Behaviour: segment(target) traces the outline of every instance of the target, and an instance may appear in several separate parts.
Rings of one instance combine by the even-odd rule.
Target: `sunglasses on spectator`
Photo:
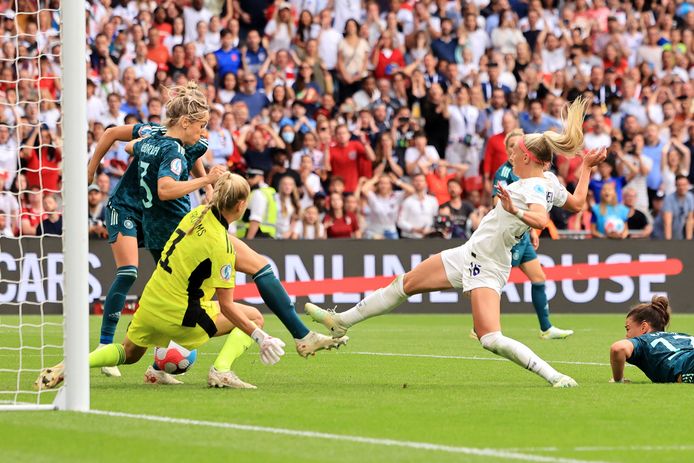
[[[326,126],[322,126],[324,127],[320,127],[319,130],[320,131],[327,131],[328,129],[328,127]]]

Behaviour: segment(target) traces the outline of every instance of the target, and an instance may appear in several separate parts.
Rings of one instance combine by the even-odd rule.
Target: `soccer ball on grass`
[[[168,347],[155,347],[155,365],[161,370],[174,375],[182,374],[189,370],[195,361],[197,356],[197,350],[190,351],[171,341]]]

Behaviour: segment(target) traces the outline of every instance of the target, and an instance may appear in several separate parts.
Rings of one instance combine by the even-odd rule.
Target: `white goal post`
[[[25,183],[11,191],[0,183],[0,198],[15,202],[17,206],[11,214],[0,209],[0,214],[18,230],[5,238],[0,228],[0,255],[4,244],[13,249],[0,264],[0,293],[3,298],[12,293],[0,307],[0,376],[5,375],[0,381],[0,411],[53,410],[89,411],[90,405],[89,382],[89,303],[88,296],[89,258],[87,187],[87,154],[86,41],[85,2],[81,0],[61,0],[59,10],[56,2],[45,0],[25,3],[15,0],[8,9],[0,13],[0,21],[14,20],[14,34],[8,34],[8,28],[3,28],[3,42],[11,41],[14,56],[0,55],[3,68],[13,67],[15,75],[14,81],[5,80],[5,74],[1,75],[0,124],[17,139],[3,146],[16,146],[17,160],[17,186],[21,174],[41,175],[43,168],[42,148],[60,148],[62,153],[62,253],[58,248],[58,233],[52,237],[36,236],[24,233],[22,217],[32,217],[45,222],[47,209],[40,205],[28,212],[21,209],[33,193]],[[28,107],[42,108],[44,100],[60,104],[62,125],[62,142],[43,139],[44,120],[41,108],[35,120],[19,111]],[[54,294],[35,301],[26,297],[27,291],[16,290],[31,276],[31,285],[42,293],[47,282],[45,267],[62,260],[62,299]],[[65,383],[56,394],[49,395],[49,391],[32,391],[32,384],[39,370],[59,362],[61,356],[65,362]],[[60,59],[62,71],[60,97],[45,98],[39,83],[43,79],[56,79],[42,74],[40,63],[43,58]],[[38,167],[19,164],[27,149],[38,151]],[[62,305],[63,322],[61,327],[58,315],[49,316],[43,311],[46,303]],[[19,53],[32,47],[26,46],[27,24],[35,24],[36,35],[30,39],[36,50],[26,54]],[[54,25],[50,37],[38,28],[42,15],[51,17]],[[52,38],[51,46],[57,45],[58,37],[55,29],[59,29],[60,54],[54,54],[45,44]],[[60,197],[60,187],[45,188],[47,195]],[[37,197],[43,197],[44,184],[42,179],[37,191]],[[33,137],[23,138],[30,131],[41,134]],[[11,91],[17,96],[13,101],[6,97]],[[33,92],[31,97],[24,98],[27,88]],[[58,331],[62,328],[63,340],[60,344]],[[13,260],[7,261],[7,256],[18,256]],[[60,121],[55,121],[60,135]]]

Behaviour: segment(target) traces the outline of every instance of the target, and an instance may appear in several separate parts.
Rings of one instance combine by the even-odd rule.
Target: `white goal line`
[[[197,420],[162,416],[98,410],[91,410],[84,413],[154,422],[181,425],[228,429],[251,432],[272,434],[323,440],[338,441],[389,447],[394,447],[457,454],[461,454],[507,460],[550,463],[606,463],[594,460],[581,460],[550,456],[536,455],[500,449],[452,446],[423,442],[377,438],[310,431],[222,422]]]

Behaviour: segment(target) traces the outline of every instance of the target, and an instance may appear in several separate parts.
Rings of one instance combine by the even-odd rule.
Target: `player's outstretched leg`
[[[350,327],[366,319],[385,314],[390,312],[407,300],[409,296],[425,292],[449,289],[453,288],[447,276],[440,253],[430,257],[416,266],[411,271],[397,277],[388,286],[376,290],[349,310],[338,314],[333,311],[324,310],[313,304],[307,303],[304,310],[317,322],[321,323],[329,329],[334,337],[344,335]]]
[[[540,337],[543,339],[563,339],[573,334],[573,330],[566,330],[553,326],[550,321],[549,306],[547,298],[545,285],[546,277],[538,259],[536,258],[520,264],[521,270],[526,274],[531,281],[531,294],[533,306],[537,316],[540,326]]]
[[[274,273],[266,258],[254,251],[245,243],[237,238],[230,235],[231,240],[237,253],[236,270],[251,275],[254,282],[263,300],[268,307],[280,320],[294,338],[297,352],[303,357],[307,357],[320,350],[336,348],[347,343],[348,338],[336,339],[309,330],[297,315],[294,305],[286,291]]]
[[[473,319],[475,326],[475,331],[479,336],[480,342],[485,349],[510,360],[522,367],[529,370],[543,378],[555,387],[574,387],[578,384],[571,378],[557,371],[525,345],[513,339],[506,337],[501,333],[500,318],[500,296],[498,292],[490,288],[482,287],[471,290]]]

